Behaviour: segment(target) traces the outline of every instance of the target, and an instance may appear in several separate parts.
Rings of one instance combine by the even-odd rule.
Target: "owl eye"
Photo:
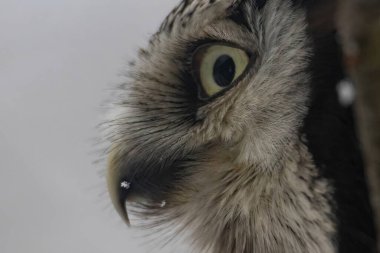
[[[201,86],[200,97],[202,99],[207,99],[219,93],[234,84],[235,81],[244,73],[248,66],[250,61],[249,54],[243,50],[239,48],[223,45],[206,45],[198,48],[194,54],[192,65],[195,77],[200,85]]]

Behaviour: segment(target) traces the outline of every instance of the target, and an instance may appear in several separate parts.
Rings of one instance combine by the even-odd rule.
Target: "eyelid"
[[[247,56],[251,56],[255,54],[255,52],[248,48],[240,46],[234,42],[225,40],[201,40],[196,42],[190,47],[192,48],[190,52],[191,58],[192,58],[197,51],[202,48],[214,46],[224,46],[239,49],[244,51],[249,55]]]

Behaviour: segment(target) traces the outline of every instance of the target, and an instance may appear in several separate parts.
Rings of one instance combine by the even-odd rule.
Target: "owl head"
[[[313,72],[316,68],[323,69],[316,60],[320,56],[312,34],[306,1],[276,0],[184,0],[166,18],[157,32],[151,38],[147,47],[140,50],[137,59],[129,65],[128,79],[119,89],[113,103],[114,112],[109,124],[109,139],[111,143],[107,176],[109,191],[114,205],[125,221],[129,224],[128,211],[132,211],[152,226],[174,225],[178,233],[186,228],[191,231],[191,237],[201,250],[212,249],[216,252],[279,252],[269,242],[278,240],[278,246],[291,248],[295,252],[315,252],[303,250],[324,245],[321,252],[332,252],[336,248],[333,244],[335,231],[333,208],[329,205],[333,191],[326,180],[318,180],[319,172],[307,147],[304,127],[313,99],[313,87],[317,78]],[[321,235],[313,242],[307,242],[296,234],[310,232]],[[306,221],[311,213],[314,218],[309,226]],[[318,201],[318,205],[314,206],[307,198]],[[260,234],[269,236],[268,240],[260,238]],[[278,234],[267,226],[272,226],[278,230]],[[312,189],[306,189],[311,183],[315,183]]]

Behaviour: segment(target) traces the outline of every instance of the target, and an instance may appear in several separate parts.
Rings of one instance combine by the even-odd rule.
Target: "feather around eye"
[[[220,44],[214,43],[216,44],[207,44],[199,47],[195,52],[192,59],[192,68],[195,80],[199,87],[199,99],[204,100],[211,98],[230,87],[244,74],[250,63],[250,54],[240,48],[229,45]]]

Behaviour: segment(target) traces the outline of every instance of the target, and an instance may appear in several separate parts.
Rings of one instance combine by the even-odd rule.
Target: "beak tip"
[[[113,150],[110,154],[108,164],[107,175],[107,179],[108,191],[113,204],[115,208],[124,222],[130,227],[130,221],[128,215],[127,209],[125,204],[131,185],[128,181],[119,181],[121,177],[118,169],[117,171],[118,166],[117,161],[118,161],[117,157],[118,157],[117,149],[113,149]]]
[[[129,228],[131,226],[129,218],[127,209],[126,208],[125,203],[124,201],[120,201],[119,203],[119,207],[118,205],[117,210],[122,219],[126,224]]]

